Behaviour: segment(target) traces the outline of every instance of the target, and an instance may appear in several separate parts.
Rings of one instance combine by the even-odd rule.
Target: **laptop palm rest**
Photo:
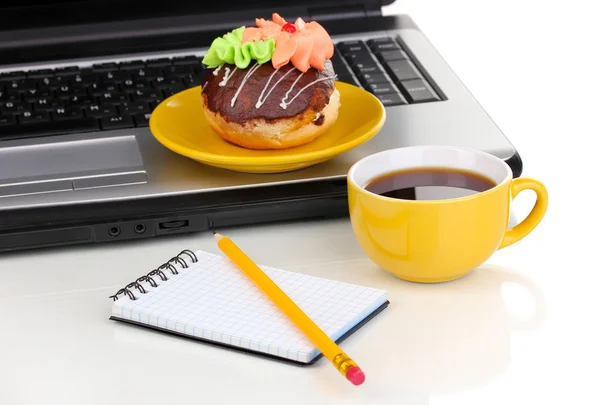
[[[148,182],[137,142],[134,136],[107,138],[0,148],[0,198],[13,196],[53,192],[71,192],[75,190],[102,187],[108,187]]]

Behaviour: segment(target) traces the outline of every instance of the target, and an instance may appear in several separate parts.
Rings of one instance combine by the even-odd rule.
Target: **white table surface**
[[[180,236],[141,242],[23,252],[0,256],[0,404],[136,404],[197,403],[330,404],[474,405],[513,404],[600,404],[598,389],[600,282],[598,251],[598,168],[592,163],[598,160],[599,71],[594,41],[600,37],[596,13],[584,7],[584,1],[557,2],[457,0],[453,1],[407,0],[391,11],[407,10],[519,150],[525,162],[525,175],[543,179],[550,192],[548,214],[537,230],[520,243],[495,254],[485,265],[459,281],[437,285],[412,284],[393,278],[370,262],[359,249],[347,219],[287,225],[277,224],[232,230],[226,232],[260,263],[389,290],[391,306],[342,345],[366,371],[367,382],[359,387],[350,386],[325,359],[310,368],[294,367],[123,325],[108,320],[111,302],[108,297],[115,289],[185,247],[218,252],[210,234]],[[514,205],[514,218],[522,219],[532,205],[531,195],[523,194]]]

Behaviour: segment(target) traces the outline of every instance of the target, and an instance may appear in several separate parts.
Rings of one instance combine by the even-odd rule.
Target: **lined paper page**
[[[145,294],[136,293],[139,299],[120,298],[113,304],[113,316],[197,337],[308,363],[319,354],[318,350],[287,318],[228,258],[197,250],[198,262],[187,269],[181,269],[179,274],[173,275],[168,271],[164,272],[170,278]],[[335,341],[388,300],[386,291],[354,285],[281,270],[265,266],[260,266],[285,293]]]

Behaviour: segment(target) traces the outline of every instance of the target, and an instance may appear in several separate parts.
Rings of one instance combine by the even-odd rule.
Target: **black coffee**
[[[364,189],[386,197],[408,200],[433,200],[457,198],[471,195],[491,189],[496,185],[492,180],[479,174],[467,171],[444,168],[418,168],[387,173],[372,180]]]

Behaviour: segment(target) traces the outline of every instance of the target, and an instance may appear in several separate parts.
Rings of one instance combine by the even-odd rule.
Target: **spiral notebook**
[[[203,251],[185,250],[162,265],[125,286],[110,297],[113,301],[111,319],[194,339],[228,348],[301,364],[312,364],[322,356],[320,352],[244,273],[237,268],[228,258]],[[261,269],[326,333],[338,344],[388,306],[387,291],[292,272],[260,265]]]

